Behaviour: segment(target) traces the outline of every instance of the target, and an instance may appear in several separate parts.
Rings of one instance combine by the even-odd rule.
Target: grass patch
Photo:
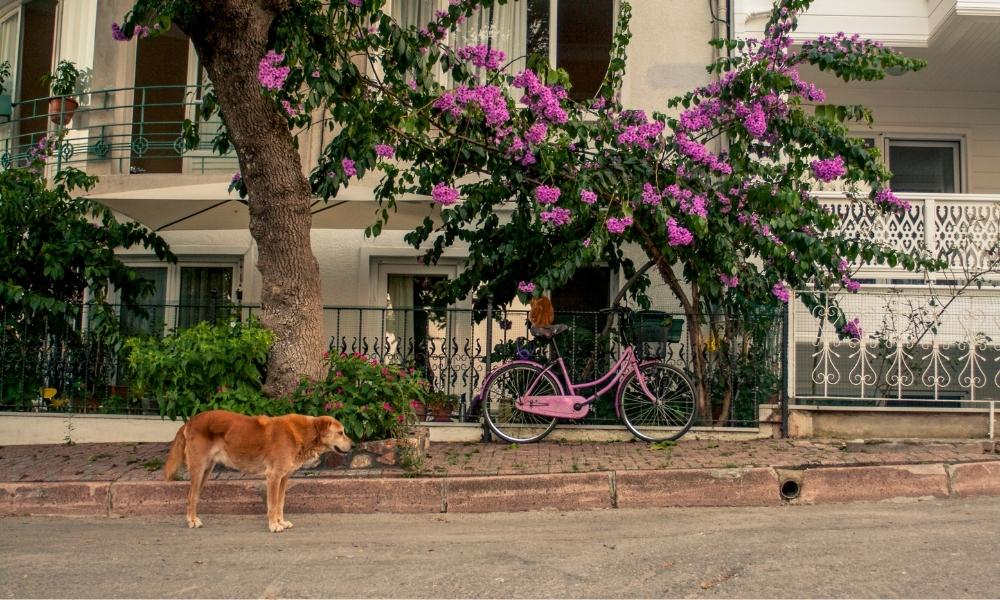
[[[152,472],[160,469],[164,464],[163,458],[158,457],[154,457],[142,463],[142,465],[147,471]]]

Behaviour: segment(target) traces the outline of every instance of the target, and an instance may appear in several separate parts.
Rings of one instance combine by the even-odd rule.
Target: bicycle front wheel
[[[676,368],[660,363],[647,363],[639,366],[638,373],[634,371],[626,376],[618,391],[618,401],[624,423],[634,436],[648,442],[655,442],[678,439],[686,433],[694,423],[696,412],[696,405],[693,387],[687,377]]]
[[[499,438],[509,443],[524,443],[537,442],[549,434],[556,425],[557,419],[535,415],[519,410],[515,404],[516,400],[526,394],[530,390],[531,395],[557,395],[562,393],[560,385],[554,376],[547,372],[543,372],[543,367],[533,363],[513,363],[500,367],[496,371],[482,392],[483,412],[487,426]]]

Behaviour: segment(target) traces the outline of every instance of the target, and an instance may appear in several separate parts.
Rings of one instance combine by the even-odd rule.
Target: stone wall
[[[421,457],[426,456],[430,444],[429,431],[426,427],[419,427],[406,437],[395,439],[380,440],[356,443],[350,452],[346,454],[331,452],[325,454],[321,462],[322,468],[330,469],[349,470],[400,468],[405,467],[404,461],[406,449],[412,449],[416,456]]]

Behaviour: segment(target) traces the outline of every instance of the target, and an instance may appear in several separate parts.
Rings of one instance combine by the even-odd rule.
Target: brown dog
[[[294,414],[273,418],[261,416],[252,417],[221,410],[214,410],[195,415],[180,428],[173,441],[165,467],[166,480],[173,479],[184,457],[191,482],[188,494],[187,523],[190,528],[203,527],[197,515],[197,504],[206,479],[216,463],[248,473],[266,475],[268,525],[271,532],[280,532],[293,526],[284,517],[283,510],[288,478],[296,470],[307,463],[316,464],[321,454],[332,449],[347,453],[353,444],[345,434],[341,423],[329,416],[315,417]]]

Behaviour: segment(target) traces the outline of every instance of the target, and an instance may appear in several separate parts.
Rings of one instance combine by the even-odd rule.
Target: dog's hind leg
[[[288,483],[290,477],[290,473],[282,477],[279,483],[278,500],[277,499],[278,520],[282,526],[287,529],[293,527],[292,523],[284,518],[285,497]]]

